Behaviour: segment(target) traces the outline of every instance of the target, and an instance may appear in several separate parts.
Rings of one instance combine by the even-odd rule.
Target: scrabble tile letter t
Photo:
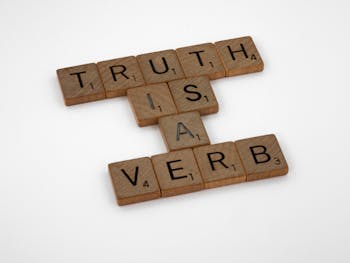
[[[57,70],[57,75],[59,80],[66,105],[68,106],[81,103],[99,100],[105,98],[105,92],[97,67],[95,63],[88,64],[77,66],[60,69]]]

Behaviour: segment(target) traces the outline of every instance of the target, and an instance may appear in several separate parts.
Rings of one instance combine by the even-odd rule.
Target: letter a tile
[[[185,77],[181,66],[176,54],[174,50],[166,50],[152,53],[144,54],[137,56],[137,58],[145,80],[147,84],[165,82],[177,79],[183,78]]]
[[[106,98],[105,97],[105,91],[101,80],[99,74],[96,64],[92,63],[88,64],[65,68],[57,70],[57,74],[66,105],[68,106],[81,103],[94,101]]]
[[[137,61],[135,57],[131,56],[130,57],[120,58],[106,61],[98,62],[97,65],[103,81],[106,92],[106,97],[110,98],[113,97],[126,96],[126,89],[141,86],[145,84],[142,74]]]
[[[159,125],[163,138],[168,150],[170,151],[188,148],[204,145],[211,144],[200,116],[198,112],[190,112],[188,113],[174,115],[163,117],[159,119]]]
[[[204,181],[205,188],[210,188],[217,187],[225,185],[238,183],[246,181],[246,175],[242,164],[241,163],[240,158],[233,142],[225,142],[227,143],[222,143],[205,146],[198,147],[193,150]]]
[[[288,170],[288,166],[275,135],[272,134],[268,135],[239,140],[235,142],[238,152],[241,158],[242,162],[247,174],[247,181],[255,180],[273,177],[287,174]]]
[[[201,190],[203,187],[203,182],[197,165],[192,151],[191,149],[185,149],[187,150],[176,151],[164,154],[156,155],[151,157],[159,184],[161,189],[162,197],[167,197]]]
[[[150,157],[145,157],[136,159],[113,163],[109,164],[109,170],[115,192],[117,199],[118,205],[125,205],[139,202],[149,200],[156,199],[160,197],[160,190],[153,168]]]
[[[216,42],[215,45],[222,60],[226,71],[226,76],[232,76],[255,72],[262,71],[264,67],[264,64],[256,47],[251,37],[247,36],[247,37],[238,38]]]

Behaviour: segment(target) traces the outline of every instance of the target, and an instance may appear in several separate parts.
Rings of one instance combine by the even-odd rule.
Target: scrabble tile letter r
[[[271,134],[262,136],[245,139],[236,141],[235,144],[247,173],[247,181],[249,181],[273,177],[276,176],[285,175],[288,171],[288,166],[275,135]]]

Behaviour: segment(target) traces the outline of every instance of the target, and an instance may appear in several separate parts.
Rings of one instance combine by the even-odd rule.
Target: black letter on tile
[[[234,53],[243,52],[245,56],[246,60],[248,57],[247,53],[242,43],[240,43],[241,49],[241,50],[232,51],[231,47],[229,46],[227,46],[232,58],[232,60],[236,60],[235,59]]]
[[[220,164],[226,168],[230,168],[221,160],[224,160],[225,156],[222,152],[214,152],[210,153],[207,153],[207,156],[209,160],[211,167],[211,168],[213,171],[216,170],[214,164],[215,162],[219,162]],[[219,159],[216,160],[212,160],[211,157],[213,155],[215,155],[216,154],[220,155]]]
[[[196,56],[200,65],[200,66],[204,66],[202,59],[200,55],[200,53],[204,52],[204,50],[200,50],[202,51],[197,51],[189,52],[189,54],[196,54]]]
[[[183,167],[176,168],[172,168],[171,165],[173,163],[180,162],[183,160],[173,160],[175,161],[171,161],[167,162],[167,168],[168,168],[171,179],[174,180],[178,179],[187,178],[187,175],[181,176],[179,176],[175,177],[173,172],[179,170],[183,170]]]
[[[124,72],[126,71],[126,67],[123,65],[114,65],[116,66],[111,66],[110,69],[114,81],[117,81],[116,75],[120,74],[126,78],[126,79],[130,79],[129,78]],[[117,68],[118,67],[122,68],[122,70],[117,72],[114,71],[114,68]]]
[[[176,140],[178,141],[180,140],[180,136],[186,134],[190,135],[193,139],[194,137],[194,136],[191,132],[182,122],[178,122],[177,125],[177,133]],[[181,131],[181,128],[185,130],[183,131]]]
[[[192,101],[196,101],[200,100],[202,96],[200,92],[194,91],[190,91],[189,88],[199,88],[195,85],[191,84],[187,85],[184,87],[184,91],[187,93],[194,94],[198,95],[194,98],[186,97],[186,99]]]
[[[139,170],[139,166],[136,166],[135,173],[135,175],[134,180],[131,179],[124,169],[121,169],[121,170],[123,173],[134,187],[135,185],[136,187],[138,175]]]
[[[81,88],[85,87],[84,86],[83,82],[81,78],[81,74],[86,73],[86,71],[81,71],[83,72],[72,73],[69,75],[73,75],[71,76],[76,75],[77,75],[79,83]]]
[[[162,74],[168,72],[169,68],[167,62],[164,57],[162,57],[162,61],[165,67],[165,69],[161,72],[155,69],[154,65],[152,60],[149,60],[149,62],[151,66],[154,73],[158,74]]]
[[[259,145],[255,146],[249,147],[252,154],[255,162],[256,164],[265,163],[271,160],[271,156],[265,151],[267,150],[265,146],[262,145]],[[263,155],[267,158],[264,158],[264,160],[260,160],[260,162],[257,158],[258,155]],[[256,150],[254,149],[259,149],[259,148],[263,150],[259,152],[254,151]]]

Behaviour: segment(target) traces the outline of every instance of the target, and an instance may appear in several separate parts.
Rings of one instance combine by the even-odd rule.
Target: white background
[[[350,262],[350,229],[349,114],[350,10],[348,1],[181,1],[24,1],[0,0],[0,263],[125,262],[319,262]],[[283,177],[230,186],[123,207],[117,206],[107,170],[107,163],[162,153],[166,150],[157,126],[138,128],[126,98],[118,98],[69,107],[65,107],[55,72],[59,68],[149,52],[238,37],[252,35],[265,63],[265,70],[261,73],[216,80],[212,84],[220,105],[220,113],[203,118],[212,144],[270,133],[276,133],[290,167],[289,175]]]

